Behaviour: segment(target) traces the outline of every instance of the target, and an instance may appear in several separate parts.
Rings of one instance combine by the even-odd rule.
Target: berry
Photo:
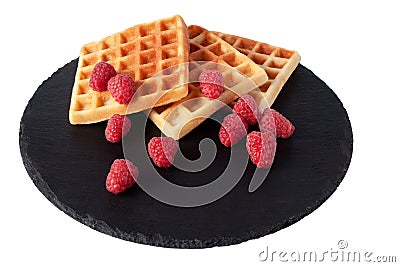
[[[259,113],[258,107],[253,97],[249,95],[243,95],[235,104],[233,108],[234,112],[243,118],[249,125],[253,125],[257,123],[258,119],[260,116],[260,111]]]
[[[248,128],[248,124],[244,121],[245,120],[236,114],[234,113],[226,116],[223,121],[219,132],[219,138],[222,144],[228,147],[232,146],[239,142],[244,136],[246,136]]]
[[[276,136],[282,138],[289,138],[294,132],[295,128],[293,124],[286,118],[281,114],[280,113],[273,109],[267,110],[269,109],[265,109],[262,116],[260,120],[259,127],[262,132],[275,129],[276,133]]]
[[[219,97],[222,94],[223,90],[224,82],[223,77],[220,71],[214,70],[205,70],[199,75],[200,89],[204,96],[208,98],[214,99]]]
[[[178,144],[173,138],[169,137],[154,137],[149,141],[148,146],[148,152],[150,157],[153,161],[156,166],[161,167],[167,168],[167,167],[171,166],[172,163],[176,153],[177,153],[178,148]]]
[[[269,131],[265,132],[253,131],[247,135],[246,146],[248,152],[251,160],[255,164],[256,164],[258,168],[266,168],[270,167],[273,161],[276,149],[276,139],[273,133]]]
[[[266,108],[265,108],[263,112],[259,121],[259,128],[261,132],[272,131],[270,132],[276,133],[275,122],[274,120],[274,116],[272,110],[274,109]]]
[[[117,73],[113,66],[111,64],[104,62],[98,62],[94,67],[91,74],[89,81],[89,85],[93,90],[98,91],[103,91],[107,90],[107,86],[109,79],[113,77],[118,74]]]
[[[110,92],[112,96],[117,102],[121,104],[125,104],[129,103],[134,94],[136,90],[135,85],[135,83],[132,77],[128,74],[117,74],[117,75],[111,78],[108,82],[108,89]]]
[[[106,139],[110,142],[114,143],[119,142],[122,138],[124,136],[128,133],[131,127],[131,122],[129,118],[123,115],[115,114],[108,120],[105,132]]]
[[[116,194],[120,193],[133,186],[137,178],[139,173],[137,167],[133,163],[128,160],[122,159],[116,159],[112,164],[109,172],[106,179],[106,189],[110,192]]]

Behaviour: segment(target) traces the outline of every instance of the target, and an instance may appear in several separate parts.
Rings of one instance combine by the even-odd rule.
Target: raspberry
[[[273,114],[272,110],[274,109],[265,108],[263,112],[259,121],[259,128],[261,132],[272,131],[270,132],[276,133],[275,123]]]
[[[253,97],[249,95],[243,95],[235,104],[233,108],[234,112],[243,118],[249,125],[253,125],[257,123],[259,116],[260,118],[260,113],[258,109],[257,105]]]
[[[246,136],[248,128],[248,124],[244,121],[245,120],[236,114],[228,114],[224,119],[221,126],[219,133],[219,138],[222,144],[228,147],[232,146],[239,142],[244,136]]]
[[[107,84],[110,79],[111,78],[118,74],[117,73],[113,66],[111,64],[104,62],[100,62],[95,65],[95,66],[92,71],[89,81],[89,85],[93,90],[98,91],[103,91],[107,90]]]
[[[289,138],[294,132],[295,128],[293,124],[286,118],[281,114],[275,110],[271,108],[269,112],[268,109],[265,109],[259,124],[260,131],[264,132],[272,129],[275,128],[276,133],[277,137],[284,138]]]
[[[117,74],[117,75],[111,78],[108,83],[108,89],[110,92],[112,96],[117,102],[121,104],[125,104],[129,103],[134,94],[136,90],[135,85],[135,83],[132,77],[128,74]]]
[[[219,97],[222,94],[223,90],[224,82],[222,74],[219,71],[215,70],[205,70],[199,75],[200,89],[204,96],[208,98],[214,99]]]
[[[172,163],[176,153],[177,153],[178,148],[178,144],[173,138],[169,137],[154,137],[149,141],[148,146],[148,152],[151,158],[156,166],[161,167],[167,168],[167,167],[171,166]]]
[[[110,142],[114,143],[119,142],[122,138],[124,136],[128,133],[131,127],[131,122],[129,118],[123,115],[115,114],[108,120],[105,132],[106,139]]]
[[[117,194],[124,191],[129,188],[133,186],[139,174],[137,167],[133,163],[128,160],[122,159],[116,159],[112,164],[109,172],[106,179],[106,189],[110,192]]]
[[[248,152],[251,160],[255,164],[256,164],[258,168],[266,168],[270,167],[273,161],[276,149],[276,139],[273,133],[269,131],[261,133],[257,131],[253,131],[247,135],[246,146]]]

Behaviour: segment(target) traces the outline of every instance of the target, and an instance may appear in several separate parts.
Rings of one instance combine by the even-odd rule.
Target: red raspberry
[[[134,94],[136,90],[135,85],[135,83],[132,77],[128,74],[117,74],[117,75],[111,78],[108,83],[108,89],[113,97],[117,102],[121,104],[125,104],[129,103]]]
[[[276,149],[276,139],[273,133],[269,131],[261,133],[257,131],[253,131],[247,135],[246,146],[248,152],[251,160],[255,164],[256,164],[258,168],[266,168],[270,167],[273,161]]]
[[[248,124],[244,121],[244,119],[239,116],[238,115],[233,113],[226,116],[223,121],[219,132],[219,138],[222,144],[228,147],[232,146],[239,142],[244,136],[246,136],[248,128]]]
[[[249,95],[243,95],[235,104],[233,108],[234,112],[240,116],[245,119],[245,120],[249,125],[253,125],[257,123],[259,116],[260,118],[260,113],[258,109],[258,107],[253,97]]]
[[[161,167],[167,168],[167,167],[171,166],[172,163],[176,153],[177,153],[178,148],[178,144],[173,138],[169,137],[154,137],[149,141],[148,146],[148,152],[151,158],[155,164],[156,166]]]
[[[106,189],[110,192],[117,194],[124,191],[134,185],[139,174],[137,167],[133,163],[128,160],[122,159],[116,159],[112,164],[109,172],[106,179]]]
[[[213,99],[217,98],[221,95],[223,91],[224,81],[223,77],[220,71],[214,70],[205,70],[199,75],[200,89],[203,94],[205,97]]]
[[[274,116],[272,110],[274,109],[266,108],[265,108],[263,112],[259,121],[259,128],[261,132],[272,131],[270,132],[276,133],[275,122],[274,120]]]
[[[293,124],[286,118],[281,114],[275,110],[273,109],[267,110],[269,109],[265,109],[259,124],[260,131],[262,131],[262,132],[275,129],[277,137],[284,138],[289,138],[294,132],[295,128]]]
[[[124,136],[128,133],[131,127],[131,122],[129,118],[123,115],[115,114],[108,120],[105,132],[106,139],[110,142],[114,143],[119,142],[122,138]]]
[[[93,90],[98,91],[103,91],[107,90],[107,86],[109,79],[113,77],[118,74],[117,73],[113,66],[111,64],[104,62],[98,62],[94,67],[91,74],[89,81],[89,85]]]

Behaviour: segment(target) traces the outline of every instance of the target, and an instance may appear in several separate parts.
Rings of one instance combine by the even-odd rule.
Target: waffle
[[[202,122],[216,111],[225,105],[233,101],[241,95],[245,94],[268,81],[268,77],[265,71],[247,57],[235,49],[225,41],[208,31],[198,26],[193,25],[188,27],[189,32],[190,52],[190,64],[189,81],[198,81],[199,74],[206,69],[218,69],[222,74],[224,78],[225,88],[230,88],[230,90],[226,89],[217,99],[209,99],[203,96],[199,88],[199,83],[193,83],[189,84],[189,93],[186,97],[175,103],[152,109],[149,114],[149,117],[165,135],[175,139],[179,139],[187,134],[195,128]]]
[[[189,51],[189,46],[187,28],[182,18],[177,16],[159,20],[149,23],[137,25],[98,41],[84,45],[81,49],[75,80],[72,91],[69,115],[70,124],[89,124],[109,119],[115,113],[121,114],[138,112],[156,106],[164,105],[178,100],[186,96],[189,90],[186,83],[188,72],[184,67],[176,68],[174,73],[167,75],[159,75],[160,79],[153,79],[154,85],[135,94],[127,111],[128,105],[123,105],[116,102],[108,91],[98,92],[91,89],[88,84],[90,75],[96,63],[103,61],[112,64],[118,73],[127,73],[134,77],[137,89],[148,79],[158,72],[168,68],[188,61]]]
[[[228,34],[217,32],[212,32],[216,35],[231,45],[239,51],[247,56],[265,70],[268,75],[269,79],[266,83],[259,87],[260,90],[255,90],[249,93],[254,97],[259,106],[260,110],[263,110],[267,105],[271,106],[275,100],[283,86],[300,61],[300,55],[295,51],[282,48],[240,37]],[[263,96],[266,101],[261,101]]]

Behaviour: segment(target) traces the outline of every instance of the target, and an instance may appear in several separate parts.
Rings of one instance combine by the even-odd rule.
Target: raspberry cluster
[[[247,135],[246,140],[246,148],[251,161],[259,168],[269,168],[273,161],[277,145],[276,138],[289,138],[294,132],[295,128],[291,122],[276,110],[267,108],[261,113],[256,102],[252,96],[243,94],[233,106],[233,113],[226,116],[221,125],[219,132],[219,139],[224,146],[230,147],[236,144]],[[129,74],[118,74],[112,65],[105,62],[100,62],[95,65],[88,84],[96,91],[103,91],[108,90],[114,99],[121,104],[128,104],[136,91],[134,79]],[[130,161],[126,159],[116,159],[112,164],[106,179],[106,189],[115,194],[121,193],[134,185],[139,175],[138,168]],[[154,137],[148,142],[147,151],[155,166],[163,168],[170,167],[179,148],[177,141],[169,137]],[[218,98],[223,92],[224,81],[220,71],[208,70],[201,73],[199,77],[200,88],[204,96],[211,99]],[[105,132],[105,138],[112,143],[118,143],[131,129],[131,121],[126,115],[115,114],[108,120]],[[258,124],[259,130],[248,133],[249,125],[255,125]]]
[[[228,147],[234,145],[247,135],[246,142],[246,148],[252,162],[259,168],[269,168],[272,164],[276,149],[276,137],[283,138],[289,138],[294,132],[295,128],[291,122],[276,110],[267,108],[261,114],[253,97],[249,95],[244,95],[238,99],[233,108],[234,113],[226,116],[221,126],[219,133],[219,138],[222,144]],[[253,131],[247,134],[248,129],[248,125],[256,125],[258,122],[259,131]]]
[[[106,62],[98,62],[94,67],[92,71],[91,75],[89,79],[89,85],[93,90],[98,91],[104,91],[109,90],[110,93],[115,100],[116,101],[121,104],[128,104],[136,91],[135,82],[132,77],[128,74],[118,74],[115,69],[112,65]]]

